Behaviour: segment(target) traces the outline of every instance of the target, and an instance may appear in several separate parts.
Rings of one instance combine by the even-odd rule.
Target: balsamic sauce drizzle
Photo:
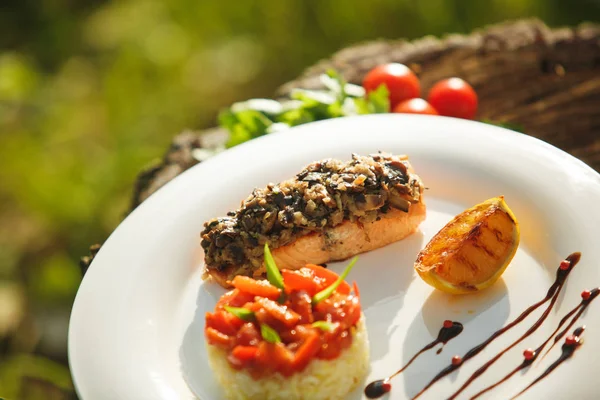
[[[368,398],[379,398],[391,390],[390,380],[401,373],[412,364],[415,359],[423,353],[431,349],[441,343],[442,345],[435,353],[439,354],[446,343],[460,334],[463,330],[463,325],[459,322],[446,320],[444,325],[440,330],[436,339],[421,349],[400,369],[391,375],[384,379],[374,381],[367,385],[364,392]]]
[[[568,315],[573,315],[571,314],[578,310],[577,314],[573,318],[566,328],[562,331],[554,338],[554,342],[548,349],[544,355],[544,358],[556,344],[559,341],[564,337],[567,332],[575,323],[580,317],[590,304],[600,293],[600,288],[596,288],[591,290],[590,291],[590,295],[587,299],[583,298],[578,306],[573,309]]]
[[[474,372],[457,391],[448,398],[448,400],[453,400],[465,389],[488,369],[492,365],[505,354],[536,331],[544,322],[552,309],[558,297],[558,291],[552,298],[550,303],[535,323],[521,336],[511,344],[498,353]]]
[[[600,288],[596,288],[589,291],[589,298],[582,298],[580,303],[563,317],[554,331],[544,342],[533,351],[533,356],[529,359],[525,358],[523,362],[503,378],[497,382],[485,388],[473,396],[471,400],[475,399],[510,379],[514,374],[521,370],[526,368],[536,361],[536,360],[550,340],[554,337],[554,344],[545,352],[544,358],[552,348],[566,333],[575,323],[590,304],[600,293]],[[555,337],[557,333],[568,319],[577,313],[571,320],[565,329]],[[578,337],[582,334],[586,326],[582,326],[574,331],[574,335]]]
[[[575,351],[581,346],[582,342],[580,339],[581,334],[583,333],[584,327],[580,327],[575,330],[573,334],[574,341],[569,341],[569,336],[562,346],[562,353],[557,360],[553,363],[538,377],[530,384],[517,394],[511,398],[511,400],[515,399],[537,383],[549,375],[555,369],[561,364],[568,359],[572,357]]]
[[[503,378],[495,383],[485,388],[470,398],[472,400],[477,398],[484,394],[500,385],[508,380],[515,374],[519,371],[529,366],[535,361],[536,355],[530,359],[524,359],[523,362]],[[536,352],[537,354],[537,349]]]
[[[582,253],[576,252],[568,256],[565,261],[569,264],[563,269],[562,265],[557,269],[555,281],[549,288],[545,297],[525,310],[525,311],[509,324],[493,333],[487,340],[469,350],[462,358],[461,362],[451,364],[438,373],[424,388],[413,397],[413,400],[419,397],[435,383],[459,368],[466,361],[472,358],[478,354],[488,345],[494,340],[524,320],[531,313],[549,301],[551,301],[542,315],[526,333],[503,352],[505,352],[537,330],[546,318],[553,307],[563,287],[568,276],[580,259]],[[476,371],[462,387],[448,399],[453,399],[460,393],[479,376],[484,373],[486,369],[505,353],[501,352],[489,362]]]

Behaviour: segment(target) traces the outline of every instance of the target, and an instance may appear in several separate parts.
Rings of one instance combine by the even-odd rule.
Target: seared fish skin
[[[349,162],[331,159],[311,163],[292,179],[260,189],[255,189],[251,195],[241,203],[241,207],[223,217],[213,219],[205,223],[201,236],[201,245],[205,252],[206,276],[210,276],[223,286],[236,275],[259,276],[264,273],[263,260],[263,245],[268,242],[279,268],[297,269],[308,263],[316,264],[345,259],[360,253],[378,248],[402,239],[414,232],[425,217],[426,209],[422,196],[424,187],[419,177],[414,172],[406,156],[396,156],[382,153],[367,156],[353,155]]]

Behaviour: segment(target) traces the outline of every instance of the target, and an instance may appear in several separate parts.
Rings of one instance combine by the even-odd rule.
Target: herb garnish
[[[350,263],[336,281],[326,288],[314,295],[312,299],[312,304],[315,305],[331,296],[337,288],[343,281],[349,273],[352,268],[357,261],[359,257],[354,257]]]
[[[265,341],[269,342],[270,343],[280,343],[281,339],[278,333],[274,329],[269,326],[265,324],[260,324],[261,331],[261,335]]]
[[[274,260],[267,243],[265,243],[264,250],[264,259],[266,270],[267,278],[270,283],[274,286],[282,290],[284,289],[284,285],[283,278]]]
[[[224,306],[224,309],[240,319],[244,320],[245,321],[252,321],[256,318],[254,312],[245,308],[240,307]]]
[[[334,327],[334,324],[328,321],[323,321],[325,320],[321,321],[314,321],[316,322],[312,323],[312,327],[314,327],[320,329],[324,331],[332,331]]]

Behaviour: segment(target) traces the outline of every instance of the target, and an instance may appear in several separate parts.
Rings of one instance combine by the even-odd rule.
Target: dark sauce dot
[[[575,335],[573,336],[579,337],[581,336],[585,329],[585,325],[580,327],[579,327],[576,329],[575,330],[573,334]]]
[[[457,336],[463,331],[464,327],[460,322],[450,321],[450,324],[445,324],[440,330],[437,339],[437,341],[444,344]]]
[[[391,384],[383,380],[376,380],[367,385],[364,391],[365,395],[369,398],[373,399],[378,398],[389,392],[391,389]]]

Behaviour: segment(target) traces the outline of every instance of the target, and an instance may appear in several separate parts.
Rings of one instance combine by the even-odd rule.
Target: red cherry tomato
[[[414,98],[412,99],[406,100],[398,104],[393,110],[394,113],[424,114],[433,115],[439,115],[437,111],[426,101],[420,98]]]
[[[389,64],[379,65],[368,72],[363,81],[363,86],[367,93],[375,90],[383,84],[387,87],[389,93],[391,109],[404,100],[415,98],[420,96],[420,85],[419,80],[415,74],[405,65],[397,63],[391,63]]]
[[[432,88],[429,93],[428,98],[429,103],[437,110],[440,115],[468,119],[474,119],[477,112],[478,98],[473,88],[466,82],[459,78],[450,78],[438,82]]]

